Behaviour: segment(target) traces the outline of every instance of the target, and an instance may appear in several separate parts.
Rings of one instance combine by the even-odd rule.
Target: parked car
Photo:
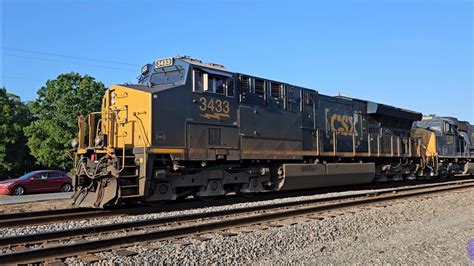
[[[65,173],[61,171],[55,170],[42,170],[38,171],[31,172],[20,177],[19,178],[0,181],[0,194],[7,195],[14,195],[18,196],[27,193],[52,192],[68,192],[72,190],[72,178]]]

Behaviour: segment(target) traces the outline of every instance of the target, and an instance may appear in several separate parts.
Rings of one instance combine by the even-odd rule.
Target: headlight
[[[115,91],[112,91],[111,96],[111,105],[115,105],[116,93]]]
[[[103,136],[101,135],[97,135],[94,141],[94,142],[96,146],[100,146],[103,142]]]
[[[149,66],[147,63],[146,65],[144,65],[141,69],[141,74],[146,74],[148,72]]]
[[[76,138],[72,140],[71,145],[73,149],[74,147],[74,149],[78,147],[79,146],[79,142],[78,139],[76,139]]]
[[[9,186],[15,182],[7,182],[9,183],[4,183],[0,184],[0,186],[4,186],[5,187]]]

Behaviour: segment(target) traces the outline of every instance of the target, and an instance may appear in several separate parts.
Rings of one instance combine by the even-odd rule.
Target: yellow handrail
[[[145,146],[149,146],[151,145],[147,135],[146,134],[144,125],[141,119],[139,118],[137,113],[135,111],[133,114],[137,119],[140,125],[140,132],[142,133],[142,137],[143,135],[145,141],[144,142]],[[146,112],[145,113],[146,115]]]

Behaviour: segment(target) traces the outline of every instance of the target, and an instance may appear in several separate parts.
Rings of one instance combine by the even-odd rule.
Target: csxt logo
[[[354,127],[354,122],[353,117],[349,116],[350,115],[334,113],[330,114],[330,109],[326,107],[325,112],[326,130],[330,129],[332,131],[338,132],[338,134],[342,135],[346,135],[348,136],[353,134],[355,128]]]

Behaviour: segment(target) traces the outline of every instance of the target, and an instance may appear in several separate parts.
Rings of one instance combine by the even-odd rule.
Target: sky
[[[60,74],[73,71],[92,76],[107,85],[136,81],[141,66],[160,58],[178,55],[187,55],[208,62],[220,63],[235,71],[311,88],[328,95],[344,95],[383,103],[428,114],[452,116],[474,123],[473,50],[473,21],[474,1],[450,0],[441,1],[427,0],[373,0],[295,1],[245,0],[240,1],[216,0],[141,1],[59,0],[1,0],[1,29],[0,86],[28,101],[36,99],[37,91],[49,79],[53,79]]]

